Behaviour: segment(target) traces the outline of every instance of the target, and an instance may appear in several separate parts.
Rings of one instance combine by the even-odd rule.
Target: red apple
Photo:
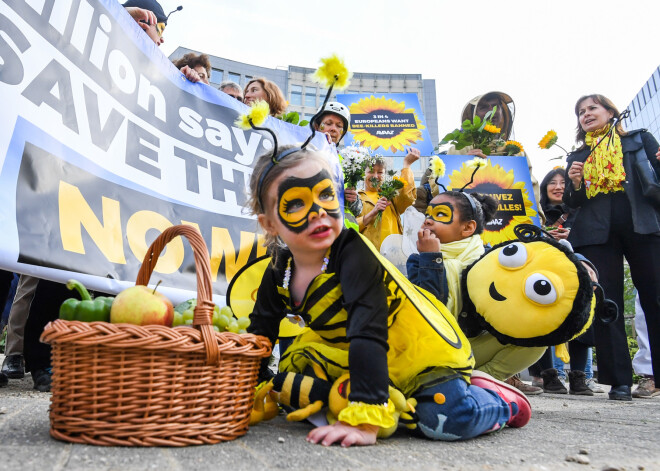
[[[172,326],[174,311],[173,304],[167,297],[151,288],[141,285],[136,285],[122,291],[118,294],[113,302],[110,315],[110,322],[115,323],[128,323],[138,325],[148,325],[152,324],[168,326]]]

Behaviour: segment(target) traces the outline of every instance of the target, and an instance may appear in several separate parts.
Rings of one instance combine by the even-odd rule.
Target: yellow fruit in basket
[[[172,326],[174,314],[174,308],[172,303],[167,297],[151,288],[141,285],[136,285],[120,292],[116,297],[112,305],[110,316],[110,322],[115,323],[128,323],[138,325],[149,325],[154,324],[168,326]]]
[[[185,322],[181,313],[175,312],[174,314],[172,326],[175,327],[183,324]]]

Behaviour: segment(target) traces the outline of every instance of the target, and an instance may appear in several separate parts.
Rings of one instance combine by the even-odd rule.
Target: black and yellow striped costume
[[[327,270],[312,281],[300,306],[293,308],[288,290],[282,287],[285,269],[291,252],[282,249],[275,266],[268,266],[258,290],[249,331],[269,337],[273,342],[277,339],[281,320],[289,313],[300,315],[308,325],[281,357],[280,370],[301,373],[308,371],[311,364],[316,363],[324,370],[331,381],[349,371],[351,376],[351,400],[372,404],[383,404],[388,399],[388,383],[392,385],[409,397],[423,386],[436,383],[446,378],[461,376],[468,382],[474,362],[470,345],[450,312],[428,292],[414,286],[392,265],[377,252],[370,243],[355,231],[344,229],[331,248]],[[230,291],[229,302],[233,304],[238,301]],[[295,264],[291,265],[295,277]]]

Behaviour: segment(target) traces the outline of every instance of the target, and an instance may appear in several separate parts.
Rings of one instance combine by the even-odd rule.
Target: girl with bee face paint
[[[266,336],[274,343],[282,331],[281,322],[291,315],[307,325],[281,355],[278,374],[310,375],[313,369],[315,381],[331,383],[349,372],[351,381],[348,405],[338,413],[338,422],[311,430],[306,440],[325,445],[340,443],[344,446],[374,444],[380,429],[395,429],[397,419],[388,388],[391,384],[407,398],[415,397],[423,412],[415,419],[418,435],[441,440],[467,439],[508,425],[522,427],[530,418],[530,404],[516,393],[492,392],[483,389],[495,389],[495,379],[483,379],[480,387],[469,384],[473,359],[470,345],[450,312],[432,296],[420,292],[359,233],[342,227],[341,204],[337,199],[334,178],[323,154],[305,149],[288,148],[275,155],[264,155],[257,161],[251,180],[251,205],[270,242],[271,262],[266,266],[258,259],[251,267],[261,267],[249,332]],[[252,269],[248,265],[233,279],[227,295],[230,306],[245,305],[246,297],[234,298],[232,287],[241,285],[241,277]],[[266,380],[267,360],[262,365],[262,380]],[[446,401],[434,402],[427,397],[444,397]]]
[[[310,178],[289,177],[280,183],[278,190],[279,199],[278,212],[280,219],[290,230],[296,233],[300,233],[308,227],[310,216],[319,215],[321,211],[325,211],[329,216],[339,220],[341,216],[339,202],[334,190],[333,181],[328,171],[324,169]]]
[[[407,264],[407,270],[410,281],[434,294],[444,303],[457,319],[463,309],[461,283],[461,277],[465,269],[484,254],[485,250],[479,234],[483,231],[484,226],[494,215],[497,209],[497,203],[493,198],[475,193],[468,194],[463,192],[450,191],[440,194],[432,199],[426,211],[426,218],[418,233],[417,245],[419,253],[410,255]],[[545,347],[527,347],[501,344],[491,333],[484,333],[469,338],[475,357],[476,369],[487,373],[500,380],[505,380],[537,361],[544,352]]]

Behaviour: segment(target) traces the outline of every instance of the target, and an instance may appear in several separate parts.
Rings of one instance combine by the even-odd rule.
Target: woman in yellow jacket
[[[400,178],[405,181],[405,185],[399,192],[392,202],[383,197],[379,197],[377,187],[372,184],[372,177],[380,182],[384,180],[386,168],[385,163],[381,160],[376,161],[372,168],[365,170],[365,190],[360,190],[359,195],[363,204],[362,211],[357,219],[360,232],[379,250],[384,239],[391,234],[403,234],[403,229],[400,215],[416,200],[416,189],[412,171],[409,167],[421,157],[418,149],[410,148],[405,158]],[[378,212],[382,212],[381,218],[377,221]]]

